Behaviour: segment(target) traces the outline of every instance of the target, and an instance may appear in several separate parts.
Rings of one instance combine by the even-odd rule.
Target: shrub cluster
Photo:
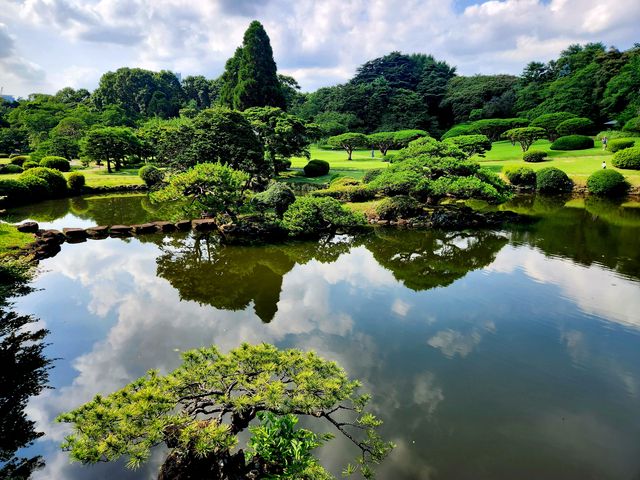
[[[289,207],[283,216],[282,225],[288,231],[291,236],[303,236],[316,235],[320,233],[335,231],[335,229],[362,225],[366,223],[364,215],[353,212],[345,207],[338,201],[332,198],[322,197],[306,196],[297,198]]]
[[[581,135],[569,135],[560,137],[553,142],[550,148],[552,150],[560,150],[564,151],[575,150],[580,150],[589,149],[594,147],[594,142],[592,138],[587,136]]]
[[[366,184],[370,183],[372,181],[384,171],[384,169],[380,168],[375,168],[377,169],[373,169],[366,171],[363,177],[362,182]]]
[[[389,197],[382,200],[376,207],[376,213],[379,218],[385,220],[394,220],[400,218],[406,219],[416,216],[424,212],[421,206],[414,198],[404,195],[398,195],[400,196]]]
[[[318,177],[323,176],[328,174],[330,170],[330,165],[327,161],[314,159],[309,161],[303,169],[306,177]]]
[[[63,157],[57,156],[45,156],[39,163],[41,167],[43,167],[57,170],[62,172],[66,172],[70,171],[70,162]]]
[[[441,177],[430,183],[431,195],[435,197],[441,197],[450,196],[455,198],[466,199],[474,198],[487,200],[489,202],[500,202],[506,199],[505,195],[498,192],[494,186],[487,183],[475,176],[462,177],[456,176]]]
[[[614,170],[603,170],[599,170],[590,175],[587,181],[587,187],[590,193],[601,196],[615,197],[625,195],[629,188],[629,185],[622,174]]]
[[[164,173],[160,169],[156,167],[151,165],[147,165],[139,169],[138,173],[139,177],[143,180],[148,187],[152,187],[158,185],[163,181],[164,177]]]
[[[597,140],[602,140],[602,138],[606,136],[609,140],[633,137],[638,136],[633,132],[616,130],[608,130],[599,132],[596,136]]]
[[[374,198],[376,193],[374,190],[365,185],[357,184],[359,185],[347,185],[334,187],[332,184],[330,188],[321,190],[317,190],[311,193],[312,196],[321,197],[329,197],[346,202],[361,202],[368,201]]]
[[[294,192],[285,182],[275,182],[266,190],[257,194],[253,198],[253,202],[260,210],[271,208],[273,208],[277,216],[281,218],[289,207],[296,199]]]
[[[351,177],[338,176],[330,181],[331,188],[336,188],[346,186],[352,186],[361,185],[360,181]]]
[[[17,204],[25,202],[29,199],[30,192],[28,187],[21,181],[13,179],[0,179],[0,197],[6,197],[5,201],[11,204]]]
[[[24,162],[23,167],[24,170],[29,170],[27,169],[38,167],[39,165],[37,162],[29,160]]]
[[[640,116],[638,116],[627,121],[624,126],[623,129],[624,131],[636,133],[636,134],[640,133]]]
[[[586,134],[593,133],[592,130],[594,126],[593,122],[590,119],[582,117],[578,117],[574,118],[570,118],[561,122],[557,127],[556,130],[559,135],[564,136],[572,135],[577,134]]]
[[[612,159],[612,163],[615,167],[623,169],[640,169],[640,146],[636,146],[622,150],[621,150],[614,154]]]
[[[19,165],[15,164],[5,164],[7,165],[2,165],[0,168],[0,173],[7,174],[12,174],[19,173],[23,172],[23,167]]]
[[[607,148],[610,152],[615,153],[619,151],[624,149],[633,147],[635,144],[635,140],[631,139],[611,139],[607,144]]]
[[[69,190],[77,193],[80,192],[85,185],[85,179],[84,175],[78,172],[72,172],[67,179],[67,183]]]
[[[536,163],[544,161],[548,155],[546,151],[531,150],[523,153],[523,161],[530,163]]]
[[[559,169],[554,167],[546,167],[536,172],[536,187],[539,192],[547,194],[563,193],[567,193],[571,191],[573,187],[573,183],[569,178],[566,173]]]
[[[536,183],[536,175],[532,168],[521,166],[519,167],[509,167],[504,170],[505,175],[511,184],[513,185],[529,187],[535,187]]]
[[[28,161],[30,157],[26,155],[19,155],[11,157],[9,163],[13,165],[15,165],[22,166],[26,160],[27,161]]]

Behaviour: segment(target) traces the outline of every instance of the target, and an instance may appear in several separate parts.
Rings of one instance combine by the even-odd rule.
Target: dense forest
[[[35,93],[24,99],[0,103],[0,153],[33,152],[36,160],[45,155],[58,155],[68,158],[78,158],[82,138],[92,129],[108,127],[142,129],[151,121],[166,120],[177,122],[194,118],[203,110],[218,105],[241,111],[258,106],[278,107],[294,115],[303,123],[317,125],[320,138],[348,132],[367,133],[419,128],[438,138],[454,125],[483,119],[523,117],[530,120],[547,113],[566,112],[589,119],[597,126],[614,119],[621,126],[640,113],[640,44],[624,51],[598,43],[569,46],[558,58],[547,63],[530,62],[520,76],[502,75],[457,76],[455,67],[426,54],[405,54],[394,52],[362,64],[349,82],[303,94],[294,78],[278,74],[267,35],[259,22],[254,22],[246,32],[243,44],[227,62],[224,73],[217,79],[208,79],[202,76],[188,76],[182,79],[168,71],[155,72],[136,68],[122,68],[103,75],[96,90],[64,88],[53,95]]]

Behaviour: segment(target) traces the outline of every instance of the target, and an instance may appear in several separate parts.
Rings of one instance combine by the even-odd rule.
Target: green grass
[[[18,231],[15,226],[5,223],[0,223],[0,257],[6,256],[8,254],[14,252],[19,248],[21,248],[34,241],[34,238],[32,234],[23,233]]]
[[[124,169],[118,172],[114,172],[110,174],[106,172],[106,167],[92,167],[84,169],[74,167],[73,171],[81,173],[85,176],[86,185],[91,187],[106,186],[117,186],[140,185],[144,183],[138,175],[138,169]],[[16,179],[21,174],[0,174],[0,179],[7,179],[11,178]],[[70,172],[62,173],[67,178]]]
[[[596,142],[596,146],[591,149],[572,151],[554,151],[550,150],[551,143],[545,140],[539,140],[532,146],[530,150],[540,150],[548,152],[548,157],[545,162],[533,163],[527,163],[522,160],[522,151],[519,145],[514,146],[508,141],[494,142],[491,151],[487,152],[484,158],[477,156],[473,158],[482,165],[500,174],[505,166],[527,166],[535,170],[551,166],[557,167],[569,175],[576,184],[585,185],[588,177],[594,172],[600,169],[603,160],[607,161],[607,168],[620,171],[633,186],[640,186],[640,170],[627,170],[617,169],[611,165],[612,153],[602,150],[600,142]]]

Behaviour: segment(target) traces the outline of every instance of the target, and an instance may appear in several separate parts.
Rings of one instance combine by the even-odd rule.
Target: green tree
[[[455,145],[465,152],[470,157],[476,154],[482,156],[488,151],[491,150],[492,144],[488,137],[484,135],[462,135],[447,139],[444,141]]]
[[[349,379],[344,371],[336,364],[322,359],[312,352],[306,353],[296,350],[279,350],[273,346],[265,344],[255,346],[244,344],[224,355],[214,346],[185,352],[182,366],[164,376],[154,371],[106,397],[98,396],[83,406],[59,417],[60,421],[73,424],[74,432],[62,443],[73,459],[86,463],[115,460],[128,456],[128,466],[135,467],[148,460],[153,447],[163,443],[171,449],[160,475],[167,478],[236,478],[244,476],[257,464],[269,470],[282,470],[289,453],[271,443],[273,422],[254,429],[247,462],[242,452],[231,453],[239,441],[238,434],[247,429],[251,421],[261,412],[278,416],[301,415],[325,421],[353,442],[362,452],[355,466],[347,466],[348,471],[359,469],[366,478],[373,478],[373,467],[384,459],[394,445],[383,441],[377,431],[382,422],[365,409],[370,396],[358,394],[360,383]],[[306,433],[293,431],[286,434],[290,438],[307,438],[303,447],[304,458],[317,441]],[[274,417],[262,416],[263,421]]]
[[[553,141],[560,136],[557,130],[557,127],[566,120],[577,117],[575,115],[569,112],[559,112],[555,113],[550,113],[541,115],[532,120],[530,124],[531,127],[538,127],[545,130],[546,137],[549,141]]]
[[[209,80],[200,75],[198,76],[188,76],[183,79],[181,83],[184,96],[186,102],[193,100],[197,109],[200,110],[212,107],[214,103],[217,99],[219,94],[219,82],[214,80]]]
[[[515,96],[514,92],[517,81],[517,77],[509,75],[474,75],[476,76],[464,77],[460,76],[452,78],[449,82],[446,95],[442,102],[441,107],[451,109],[453,120],[457,123],[468,120],[472,109],[483,109],[489,105],[493,105],[490,112],[482,113],[483,117],[493,116],[498,117],[512,117],[514,112]]]
[[[103,127],[90,130],[83,138],[81,142],[81,156],[97,162],[98,163],[106,162],[108,173],[112,173],[111,166],[111,162],[114,161],[116,171],[120,170],[125,158],[129,155],[135,154],[139,146],[139,141],[130,128],[124,127]]]
[[[545,129],[538,127],[523,127],[521,128],[516,128],[508,130],[503,134],[504,138],[508,139],[513,143],[520,143],[523,152],[526,152],[534,142],[545,137],[548,133]]]
[[[239,110],[244,110],[251,107],[273,106],[275,107],[286,108],[285,100],[277,74],[277,68],[274,60],[269,38],[261,23],[253,20],[244,35],[243,44],[237,72],[237,84],[233,91],[233,107]]]
[[[358,133],[345,133],[340,135],[339,135],[328,138],[327,143],[332,146],[343,148],[348,154],[348,160],[352,160],[352,152],[357,148],[366,146],[368,140],[366,135]]]

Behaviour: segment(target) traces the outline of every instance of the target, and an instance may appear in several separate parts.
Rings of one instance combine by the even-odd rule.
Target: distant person
[[[606,150],[608,141],[608,138],[605,136],[603,136],[601,142],[602,140],[602,149],[605,150]]]
[[[375,158],[375,148],[372,144],[371,157],[371,158]]]
[[[604,159],[602,162],[602,169],[606,169],[607,165],[606,166],[606,162]]]

